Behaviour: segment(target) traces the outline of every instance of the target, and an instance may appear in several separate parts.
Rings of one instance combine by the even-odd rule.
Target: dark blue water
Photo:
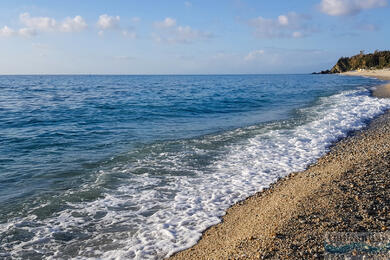
[[[202,172],[213,172],[211,165],[229,153],[229,144],[245,142],[273,124],[275,129],[293,128],[319,118],[310,119],[313,113],[304,110],[321,106],[321,100],[350,91],[362,91],[356,94],[369,98],[368,88],[378,83],[376,80],[328,75],[250,75],[196,76],[0,76],[0,221],[4,226],[0,241],[0,254],[9,257],[12,251],[22,255],[27,253],[16,248],[9,240],[16,244],[36,239],[31,233],[33,229],[25,229],[25,235],[18,236],[12,233],[18,220],[33,216],[41,220],[38,226],[45,226],[50,217],[57,217],[64,211],[72,215],[72,203],[94,202],[116,192],[121,187],[142,187],[135,183],[138,177],[148,178],[152,175],[158,175],[158,183],[149,189],[144,185],[141,190],[154,190],[167,184],[172,176],[194,176]],[[36,253],[45,243],[30,248],[35,256],[42,257],[46,253]],[[70,236],[64,243],[88,240]],[[117,209],[131,212],[133,207],[138,207],[137,202],[126,208],[122,202],[123,209]],[[126,231],[129,240],[136,227]],[[54,238],[49,244],[54,248],[59,248]],[[158,211],[156,204],[155,209],[149,212],[151,216]],[[78,248],[73,254],[82,254],[82,249]],[[101,172],[110,173],[101,178]],[[165,194],[174,198],[176,193]],[[246,128],[244,135],[238,132]],[[31,225],[38,223],[32,219]],[[12,235],[3,230],[11,231]]]

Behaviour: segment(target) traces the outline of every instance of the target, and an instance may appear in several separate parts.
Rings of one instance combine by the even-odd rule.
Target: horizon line
[[[23,73],[0,74],[0,76],[200,76],[223,75],[302,75],[313,74],[308,72],[306,73],[198,73],[190,74],[180,73],[174,74],[176,73],[158,74],[147,74],[149,73],[141,74],[134,74],[112,73],[59,73],[46,73],[48,74],[42,73],[43,74],[37,73]]]

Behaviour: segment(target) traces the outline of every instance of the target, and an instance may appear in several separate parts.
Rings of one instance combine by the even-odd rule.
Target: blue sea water
[[[390,100],[373,98],[369,90],[380,82],[372,79],[331,75],[230,75],[178,76],[115,76],[93,75],[67,76],[0,76],[0,258],[80,258],[159,259],[194,244],[205,228],[218,222],[228,206],[262,189],[291,172],[302,170],[326,152],[330,144],[354,130],[362,128],[371,119],[390,107]]]

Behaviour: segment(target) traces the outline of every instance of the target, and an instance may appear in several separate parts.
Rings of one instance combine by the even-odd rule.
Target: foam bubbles
[[[372,98],[366,89],[345,92],[321,99],[313,106],[297,111],[301,116],[302,123],[290,122],[278,122],[266,125],[249,127],[202,138],[154,145],[149,151],[139,158],[117,162],[115,166],[99,171],[96,185],[100,185],[106,177],[118,178],[118,186],[114,189],[108,187],[102,198],[88,202],[68,203],[68,208],[47,219],[40,220],[33,217],[19,219],[0,225],[1,232],[13,232],[18,228],[28,232],[26,242],[14,243],[5,243],[4,247],[18,257],[30,249],[49,258],[73,257],[115,259],[157,259],[165,257],[195,244],[206,228],[219,222],[221,217],[229,206],[268,186],[280,178],[292,172],[303,170],[326,152],[330,144],[343,137],[351,130],[362,129],[367,121],[390,108],[390,100]],[[92,188],[90,183],[85,189]]]

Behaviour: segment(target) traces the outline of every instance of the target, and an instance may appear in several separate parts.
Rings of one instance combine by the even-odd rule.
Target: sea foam
[[[290,173],[303,170],[321,156],[325,154],[332,143],[345,136],[351,131],[361,129],[371,119],[390,108],[390,100],[370,97],[368,90],[363,88],[353,91],[347,91],[328,97],[321,98],[312,106],[296,111],[300,116],[301,122],[286,121],[248,127],[196,139],[175,141],[169,145],[182,147],[173,151],[168,149],[167,143],[156,143],[145,156],[131,162],[121,161],[110,167],[100,170],[94,184],[86,184],[84,189],[88,190],[95,185],[100,186],[104,179],[132,175],[114,190],[108,187],[102,198],[94,201],[79,203],[68,203],[68,208],[47,219],[39,219],[33,216],[22,219],[16,219],[0,226],[1,232],[10,232],[17,229],[24,229],[31,237],[20,243],[7,243],[3,246],[13,251],[12,256],[18,256],[22,251],[31,250],[50,251],[55,253],[48,257],[54,259],[72,255],[80,258],[127,259],[159,259],[169,256],[178,251],[194,245],[206,228],[220,222],[220,218],[229,206],[261,190]],[[191,160],[195,160],[198,166],[204,156],[213,159],[202,167],[194,167]],[[169,169],[177,174],[157,174]],[[218,147],[216,143],[225,143]],[[153,171],[147,169],[159,169]]]

